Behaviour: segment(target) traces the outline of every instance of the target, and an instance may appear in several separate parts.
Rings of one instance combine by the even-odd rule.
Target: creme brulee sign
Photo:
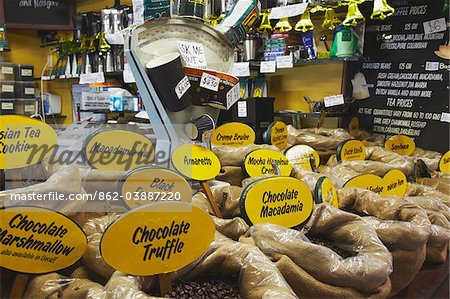
[[[8,269],[25,273],[34,274],[53,272],[71,266],[83,256],[87,246],[87,238],[83,231],[74,221],[59,213],[43,208],[24,206],[19,207],[7,207],[0,210],[0,266]]]
[[[211,140],[212,145],[223,146],[228,146],[237,147],[244,146],[255,143],[255,133],[251,127],[247,125],[242,123],[232,122],[223,125],[214,130]]]
[[[214,237],[215,231],[215,225],[210,215],[198,208],[182,202],[172,202],[170,203],[155,203],[140,207],[121,216],[105,231],[100,242],[100,249],[103,259],[113,268],[131,275],[145,276],[173,272],[191,263],[201,256],[209,247]]]
[[[0,169],[13,169],[20,168],[36,164],[52,154],[57,145],[57,133],[48,125],[38,120],[21,116],[9,115],[4,116],[0,116]]]

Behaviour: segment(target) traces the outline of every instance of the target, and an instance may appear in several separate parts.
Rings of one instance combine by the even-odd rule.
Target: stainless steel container
[[[245,61],[251,61],[258,60],[260,59],[261,51],[262,41],[258,36],[252,35],[247,35],[246,38],[243,43],[244,47],[244,57]]]

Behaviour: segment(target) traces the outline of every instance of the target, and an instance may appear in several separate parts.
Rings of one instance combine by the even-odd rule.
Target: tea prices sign
[[[380,177],[376,175],[372,174],[364,174],[355,177],[346,182],[343,187],[344,188],[354,187],[369,190],[373,192],[377,193],[382,196],[386,196],[387,194],[387,189],[385,181]]]
[[[127,173],[121,178],[119,186],[119,191],[126,206],[131,209],[153,202],[180,201],[190,202],[192,195],[192,189],[186,180],[178,174],[170,170],[161,168],[151,167],[140,167]]]
[[[294,227],[303,224],[311,215],[313,208],[313,198],[311,192],[306,184],[296,178],[288,177],[272,177],[251,182],[243,191],[240,200],[240,210],[243,217],[249,225],[260,223],[271,223],[286,227]]]
[[[51,155],[57,147],[57,133],[48,125],[38,120],[21,116],[9,115],[4,116],[0,116],[0,169],[15,169],[33,165],[43,160]]]
[[[295,165],[299,165],[308,170],[313,171],[320,165],[320,157],[316,151],[312,147],[305,145],[296,145],[287,149],[284,153],[287,158],[291,164]],[[312,166],[311,157],[314,161],[314,164]]]
[[[43,208],[24,206],[19,207],[7,207],[0,210],[0,266],[15,271],[32,274],[39,274],[57,271],[71,266],[81,258],[85,252],[87,245],[87,238],[83,231],[74,221],[59,213]]]
[[[260,177],[266,175],[273,175],[290,176],[292,168],[287,158],[281,153],[273,150],[267,149],[258,149],[253,151],[252,151],[245,156],[242,167],[245,174],[250,177]],[[281,173],[277,174],[277,169],[279,169]]]
[[[357,140],[348,140],[343,142],[338,146],[337,151],[337,160],[340,161],[346,161],[365,160],[366,156],[365,146],[364,145],[361,141]]]
[[[232,122],[223,125],[214,130],[211,140],[212,145],[223,146],[228,146],[237,147],[244,146],[255,143],[255,133],[251,127],[247,125],[242,123]]]
[[[333,183],[329,178],[325,177],[320,177],[315,186],[314,193],[315,203],[319,204],[322,203],[328,203],[333,206],[337,208],[339,208],[339,204],[338,199],[337,192]]]
[[[394,169],[385,174],[383,178],[384,181],[386,186],[386,190],[385,195],[389,196],[389,195],[402,197],[406,195],[408,184],[407,179],[405,174],[401,171],[397,169]]]
[[[415,145],[415,141],[411,138],[407,136],[403,135],[397,135],[390,137],[385,143],[385,148],[388,150],[396,153],[402,155],[410,156],[415,150],[416,146]]]
[[[447,153],[443,155],[439,162],[439,170],[444,173],[450,173],[450,151],[447,151]]]
[[[284,150],[286,147],[288,142],[288,138],[287,127],[285,123],[278,121],[277,122],[271,123],[268,128],[264,135],[265,142],[275,146],[279,148],[280,150]]]
[[[181,202],[171,202],[167,203],[155,203],[140,207],[121,216],[105,231],[100,242],[100,249],[103,259],[113,268],[131,275],[145,276],[173,272],[195,261],[208,249],[214,237],[215,227],[213,220],[206,212],[189,204]]]
[[[111,129],[112,130],[100,130],[95,132],[86,139],[83,146],[83,154],[89,164],[96,169],[107,171],[127,171],[138,167],[152,164],[154,157],[154,148],[152,142],[145,136],[131,131]]]
[[[177,171],[189,178],[200,181],[205,181],[213,179],[219,174],[221,167],[220,161],[214,153],[207,149],[198,145],[190,144],[179,146],[172,154],[172,163]]]

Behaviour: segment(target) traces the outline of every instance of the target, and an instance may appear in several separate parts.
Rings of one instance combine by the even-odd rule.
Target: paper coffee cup
[[[192,140],[200,140],[204,132],[215,129],[215,123],[213,119],[210,115],[206,114],[204,114],[199,117],[194,119],[189,123],[187,123],[185,127],[185,131],[188,136]]]

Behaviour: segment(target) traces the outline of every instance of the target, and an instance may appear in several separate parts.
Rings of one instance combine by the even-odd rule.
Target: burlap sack
[[[83,168],[80,172],[82,177],[83,186],[88,193],[101,192],[118,192],[118,187],[119,181],[126,172],[120,171],[104,171],[93,169],[87,169]]]
[[[393,262],[393,271],[390,275],[391,285],[391,289],[390,296],[393,296],[410,284],[424,263],[426,256],[426,246],[429,234],[419,226],[409,222],[390,220],[383,220],[373,217],[363,217],[364,220],[375,228],[379,238],[392,254]]]
[[[237,166],[225,166],[221,168],[220,173],[216,176],[216,180],[227,182],[232,185],[235,186],[241,186],[242,184],[242,180],[244,179],[244,175],[241,167]]]
[[[421,196],[430,197],[440,201],[441,202],[447,206],[450,207],[450,197],[446,194],[439,191],[431,187],[415,183],[408,183],[408,186],[407,191],[405,195],[408,196]]]
[[[240,147],[222,146],[216,146],[212,147],[213,153],[219,158],[222,167],[227,166],[238,166],[240,167],[246,155],[250,152],[254,150],[261,149],[269,149],[274,150],[279,152],[280,151],[276,146],[263,144],[263,145],[250,144],[250,145]]]
[[[341,189],[347,181],[359,175],[361,175],[362,174],[352,169],[346,167],[341,164],[335,166],[331,167],[326,166],[321,168],[321,174],[322,174],[329,178],[337,189]]]
[[[334,129],[316,128],[302,129],[296,130],[293,126],[289,125],[288,128],[288,143],[291,145],[297,145],[301,144],[308,145],[317,150],[326,151],[333,150],[337,149],[338,145],[342,142],[346,140],[352,139],[352,137],[349,133],[342,129]]]
[[[431,178],[421,178],[417,179],[417,183],[427,186],[431,187],[447,195],[448,197],[450,194],[450,177],[446,176],[435,176]]]
[[[416,148],[414,152],[410,156],[414,162],[415,162],[420,159],[424,162],[429,170],[436,170],[439,168],[439,164],[441,157],[442,159],[442,154],[433,151],[425,150],[421,148]]]
[[[359,130],[354,134],[352,133],[353,138],[362,141],[366,147],[369,146],[383,146],[384,142],[384,137],[381,135],[371,133],[366,131]]]
[[[299,297],[314,298],[320,297],[325,298],[356,298],[369,297],[386,298],[390,291],[390,284],[389,275],[392,271],[392,264],[391,255],[378,238],[374,229],[368,225],[359,217],[339,210],[327,204],[317,205],[310,219],[300,232],[271,224],[256,224],[248,230],[247,236],[252,238],[257,246],[276,263],[283,275]],[[344,259],[332,250],[326,247],[310,243],[306,236],[323,236],[340,246],[353,252],[357,255]]]
[[[309,171],[302,167],[297,165],[293,166],[293,167],[291,176],[296,178],[304,182],[312,192],[315,188],[318,180],[325,176],[322,174]]]
[[[399,197],[382,197],[377,194],[370,191],[354,188],[347,188],[338,191],[339,208],[358,214],[368,216],[374,216],[383,220],[395,220],[409,222],[413,223],[419,226],[429,234],[429,238],[427,244],[427,253],[426,262],[445,262],[448,246],[449,234],[448,230],[437,225],[432,224],[429,219],[426,210]]]

